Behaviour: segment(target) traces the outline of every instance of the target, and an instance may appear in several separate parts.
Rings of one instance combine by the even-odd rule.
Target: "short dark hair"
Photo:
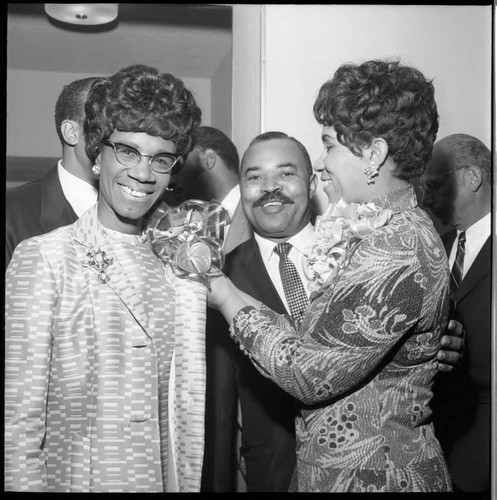
[[[214,150],[218,156],[222,159],[228,168],[238,175],[239,169],[239,155],[236,147],[229,137],[220,130],[209,126],[201,126],[197,131],[194,141],[193,149],[198,149],[201,151],[208,149]]]
[[[61,130],[61,125],[64,120],[73,120],[83,127],[85,116],[85,103],[89,92],[93,83],[99,79],[98,77],[90,77],[74,81],[64,86],[58,97],[55,107],[55,115],[54,113],[56,131],[63,146],[64,140]]]
[[[304,145],[299,141],[295,138],[283,132],[279,131],[269,131],[260,134],[253,139],[250,143],[242,158],[242,165],[246,154],[249,148],[253,145],[262,142],[275,139],[285,139],[291,141],[301,150],[309,175],[313,175],[312,163],[308,152]]]
[[[436,142],[434,148],[433,162],[441,155],[449,162],[449,169],[455,169],[473,165],[479,167],[482,171],[483,175],[483,179],[487,185],[491,183],[492,173],[491,152],[487,146],[479,139],[470,135],[461,133],[457,133],[445,137]]]
[[[388,144],[388,152],[396,166],[395,175],[400,178],[407,179],[421,175],[430,159],[438,128],[438,116],[432,81],[426,79],[420,71],[412,67],[401,65],[398,60],[373,60],[358,64],[345,64],[339,67],[332,79],[323,84],[314,105],[314,114],[317,121],[322,125],[335,127],[338,141],[356,155],[360,156],[364,148],[369,146],[375,137],[382,137]]]
[[[85,106],[86,120],[84,125],[87,155],[93,162],[98,156],[102,140],[108,139],[115,130],[126,132],[141,132],[172,141],[175,145],[177,154],[186,156],[190,150],[193,143],[193,137],[200,123],[201,112],[191,92],[184,86],[183,81],[167,73],[160,74],[155,68],[140,64],[127,67],[108,78],[103,78],[92,86]]]

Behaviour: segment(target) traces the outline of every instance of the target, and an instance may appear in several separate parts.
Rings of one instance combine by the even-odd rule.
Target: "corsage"
[[[226,227],[231,221],[228,213],[218,201],[206,202],[199,200],[188,200],[173,208],[163,204],[153,213],[147,225],[146,232],[147,236],[151,242],[153,250],[159,258],[170,265],[177,276],[200,282],[209,287],[209,281],[211,277],[220,275],[224,262],[224,256],[222,248]]]

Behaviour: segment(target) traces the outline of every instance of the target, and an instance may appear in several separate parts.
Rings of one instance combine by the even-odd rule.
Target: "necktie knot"
[[[286,257],[290,251],[292,247],[291,243],[286,242],[285,243],[281,243],[276,246],[274,250],[280,257]]]
[[[465,233],[464,231],[460,233],[458,239],[458,245],[463,246],[464,246],[466,239]]]

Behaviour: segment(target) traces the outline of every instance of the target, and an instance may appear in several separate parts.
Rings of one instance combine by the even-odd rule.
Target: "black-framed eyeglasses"
[[[436,192],[443,186],[444,182],[440,180],[452,173],[467,167],[466,166],[462,166],[455,169],[446,172],[427,181],[420,181],[420,188],[425,191]]]
[[[103,140],[102,144],[112,148],[117,160],[121,165],[131,168],[139,164],[142,157],[149,158],[149,165],[155,172],[163,174],[170,173],[176,164],[184,162],[182,156],[171,153],[161,153],[154,155],[147,155],[143,154],[135,148],[125,144]]]

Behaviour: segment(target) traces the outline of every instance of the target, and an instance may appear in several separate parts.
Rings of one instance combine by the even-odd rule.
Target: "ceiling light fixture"
[[[116,19],[118,14],[118,4],[99,4],[91,3],[89,4],[45,4],[45,11],[47,15],[56,20],[66,23],[81,25],[100,25],[109,23]]]

